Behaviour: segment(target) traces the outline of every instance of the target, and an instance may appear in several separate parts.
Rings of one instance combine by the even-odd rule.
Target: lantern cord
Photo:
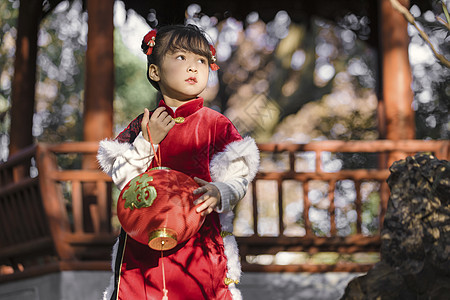
[[[149,126],[147,122],[147,131],[149,138],[151,146],[152,147],[155,159],[158,166],[159,167],[161,167],[161,152],[159,148],[158,149],[156,152],[155,150],[152,139],[150,132]]]
[[[164,245],[165,242],[163,240],[161,243],[161,262],[162,268],[163,286],[163,290],[164,296],[163,294],[162,300],[168,300],[168,290],[166,288],[165,274],[164,263],[163,249]]]

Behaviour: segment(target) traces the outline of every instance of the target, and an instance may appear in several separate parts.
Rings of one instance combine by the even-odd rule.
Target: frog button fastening
[[[180,124],[184,122],[185,120],[185,118],[183,117],[176,117],[178,118],[173,118],[173,120],[174,120],[176,124]]]

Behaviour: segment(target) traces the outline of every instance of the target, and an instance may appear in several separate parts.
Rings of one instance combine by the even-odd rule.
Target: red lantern
[[[193,202],[201,195],[194,195],[193,192],[199,185],[190,177],[183,173],[165,168],[154,168],[133,178],[122,190],[117,203],[117,211],[119,220],[123,228],[131,237],[155,250],[169,250],[193,236],[200,228],[205,218],[195,211],[195,206]]]

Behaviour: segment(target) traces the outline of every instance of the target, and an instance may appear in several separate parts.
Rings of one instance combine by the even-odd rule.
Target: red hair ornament
[[[144,37],[143,41],[148,47],[146,51],[144,51],[146,55],[151,55],[153,50],[153,48],[155,45],[155,41],[157,32],[156,29],[152,29],[154,30],[149,31]]]
[[[208,45],[210,46],[211,56],[212,63],[210,65],[211,70],[215,71],[219,70],[219,66],[216,63],[216,51],[213,45],[212,44]]]

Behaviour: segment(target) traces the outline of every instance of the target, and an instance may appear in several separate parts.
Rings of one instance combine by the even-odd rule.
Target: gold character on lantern
[[[133,210],[134,208],[141,209],[139,208],[150,207],[157,196],[156,189],[150,185],[154,178],[145,173],[140,176],[135,177],[130,183],[128,189],[124,192],[123,197],[125,201],[124,207]]]

